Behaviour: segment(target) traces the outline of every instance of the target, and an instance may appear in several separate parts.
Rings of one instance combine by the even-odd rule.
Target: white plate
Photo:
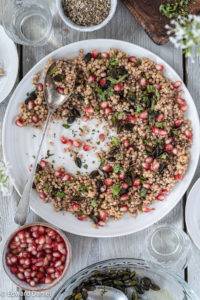
[[[187,199],[186,206],[186,210],[185,214],[186,218],[186,224],[188,232],[191,238],[197,247],[200,249],[200,177],[195,183],[190,192]]]
[[[16,47],[14,43],[6,34],[2,26],[0,26],[0,67],[2,64],[2,66],[5,71],[6,75],[1,77],[0,75],[0,103],[8,96],[12,89],[16,81],[17,76],[18,72],[18,66],[19,62],[18,59],[18,55]]]
[[[125,51],[130,55],[134,55],[142,57],[148,57],[158,63],[165,64],[165,75],[173,80],[181,80],[175,71],[166,63],[156,55],[145,49],[130,43],[114,40],[100,40],[92,40],[82,41],[65,46],[51,53],[34,66],[20,83],[14,93],[9,103],[4,120],[3,133],[3,149],[5,162],[10,164],[10,175],[17,190],[21,193],[28,175],[27,165],[31,163],[31,155],[36,153],[38,145],[38,137],[32,140],[32,135],[36,130],[29,128],[22,129],[13,124],[19,108],[19,103],[26,97],[26,93],[32,89],[32,79],[33,75],[44,68],[45,64],[50,57],[59,58],[67,56],[72,57],[78,55],[79,49],[83,49],[87,52],[95,48],[104,51],[110,48],[118,48]],[[179,183],[176,186],[164,202],[157,202],[152,205],[157,209],[150,213],[143,213],[136,217],[126,215],[121,221],[111,221],[105,226],[96,230],[90,222],[80,222],[71,213],[55,213],[51,204],[46,204],[41,201],[34,190],[31,199],[31,207],[34,212],[44,219],[53,224],[66,231],[83,236],[102,237],[111,237],[124,235],[136,232],[148,227],[159,220],[172,210],[179,201],[187,189],[193,177],[197,166],[200,150],[200,129],[199,120],[196,108],[191,96],[185,86],[183,86],[184,95],[189,107],[187,114],[192,123],[193,133],[194,137],[191,152],[191,159],[189,167],[184,179]]]

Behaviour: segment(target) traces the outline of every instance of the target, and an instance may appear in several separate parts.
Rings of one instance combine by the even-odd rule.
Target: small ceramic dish
[[[22,226],[12,233],[7,240],[4,247],[2,259],[4,269],[9,278],[19,287],[24,290],[33,291],[43,291],[51,288],[60,282],[65,275],[69,266],[71,258],[71,246],[66,236],[62,231],[51,225],[46,223],[36,222],[38,223],[34,223]],[[22,239],[26,240],[27,245],[29,245],[27,241],[34,238],[32,237],[26,237],[26,229],[33,228],[48,228],[50,233],[49,235],[45,233],[37,236],[32,243],[32,245],[41,247],[43,252],[45,253],[45,249],[48,249],[45,247],[46,239],[44,243],[36,243],[36,239],[38,240],[44,238],[44,236],[53,241],[53,237],[51,238],[52,231],[54,232],[57,238],[60,237],[60,243],[64,242],[65,248],[65,255],[60,254],[60,257],[65,256],[65,260],[63,263],[64,268],[62,267],[63,270],[58,273],[59,277],[52,279],[51,282],[39,283],[36,282],[35,286],[31,286],[30,283],[26,282],[27,278],[29,278],[33,281],[37,279],[40,272],[40,277],[42,272],[40,269],[44,268],[44,264],[41,266],[36,265],[44,258],[39,258],[35,253],[35,259],[33,256],[28,247],[32,247],[34,250],[34,246],[28,246],[25,250],[22,249],[19,254],[10,254],[10,260],[17,257],[17,260],[15,264],[11,263],[8,264],[8,256],[12,249],[10,245],[14,243],[16,244],[18,238],[20,245],[20,250],[24,241],[19,238],[19,233],[24,233],[24,237]],[[51,262],[55,265],[58,260],[54,259],[54,252],[58,253],[58,250],[53,252],[49,251],[52,258]],[[58,268],[55,266],[49,264],[49,269],[53,269],[55,275]],[[24,258],[23,253],[30,253],[31,257]],[[42,273],[47,276],[51,277],[52,273]],[[17,269],[16,273],[11,272],[11,268]],[[19,279],[19,274],[23,274],[24,279]],[[24,259],[23,267],[21,264],[21,259]],[[24,273],[19,269],[20,268],[24,268]],[[27,267],[26,262],[29,259],[29,264]],[[56,246],[59,242],[55,241]],[[47,257],[47,254],[45,254],[45,258]],[[26,277],[28,273],[28,277]]]
[[[62,0],[56,0],[57,8],[60,16],[67,26],[78,31],[85,32],[90,32],[98,30],[106,26],[113,17],[115,13],[117,5],[117,0],[111,0],[111,6],[109,14],[105,20],[99,24],[92,26],[81,26],[76,24],[69,18],[65,15],[62,4]]]

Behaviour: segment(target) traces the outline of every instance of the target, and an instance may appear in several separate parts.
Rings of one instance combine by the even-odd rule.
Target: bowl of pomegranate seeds
[[[35,223],[33,224],[25,225],[16,230],[8,239],[5,245],[3,253],[3,262],[4,270],[12,281],[18,286],[25,290],[29,290],[38,291],[52,288],[55,285],[63,278],[68,268],[71,256],[71,247],[69,242],[65,235],[58,229],[46,223]]]

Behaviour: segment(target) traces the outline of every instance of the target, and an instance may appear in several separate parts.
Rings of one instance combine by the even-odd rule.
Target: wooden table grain
[[[96,32],[88,33],[82,33],[67,29],[62,21],[59,17],[54,6],[54,0],[50,2],[54,16],[54,28],[49,42],[44,47],[36,47],[18,46],[20,65],[18,80],[21,80],[26,73],[42,58],[53,50],[76,41],[94,38],[107,38],[118,39],[134,43],[146,48],[157,54],[172,66],[183,79],[192,95],[197,106],[200,110],[200,90],[199,86],[200,70],[200,60],[194,52],[195,63],[192,63],[190,59],[186,59],[179,50],[175,49],[171,44],[160,46],[155,45],[145,33],[141,27],[137,25],[134,19],[124,5],[119,1],[116,14],[111,22],[104,28]],[[153,228],[150,228],[138,233],[118,238],[103,239],[87,238],[66,233],[72,245],[72,260],[69,271],[65,279],[81,269],[91,264],[104,259],[122,257],[146,258],[145,247],[145,242],[148,232]],[[13,221],[13,218],[17,202],[17,198],[14,193],[11,197],[3,197],[0,194],[0,231],[2,238],[0,245],[0,254],[2,251],[4,243],[7,237],[16,227]],[[12,283],[6,275],[0,262],[0,299],[7,299],[11,298],[16,300],[23,299],[29,300],[38,299],[50,299],[49,294],[40,295],[20,296],[20,291]],[[193,253],[187,269],[180,274],[190,285],[200,297],[200,251],[193,247]],[[169,223],[186,230],[184,217],[185,211],[186,194],[179,203],[160,223]],[[2,122],[9,97],[0,105],[0,130],[2,126]],[[10,1],[4,0],[0,0],[0,20],[3,13],[5,4]],[[39,220],[38,216],[31,212],[28,219],[28,222]],[[199,168],[198,168],[193,182],[198,178],[199,174]],[[55,290],[49,292],[53,294]],[[2,155],[0,150],[0,156]]]

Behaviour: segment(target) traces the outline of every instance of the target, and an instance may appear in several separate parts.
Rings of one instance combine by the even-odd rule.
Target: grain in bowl
[[[187,104],[182,94],[180,81],[174,82],[165,77],[163,65],[158,64],[147,58],[136,58],[116,49],[100,53],[97,49],[85,54],[80,50],[80,55],[74,58],[74,62],[77,72],[77,78],[74,92],[70,100],[55,112],[54,117],[58,119],[63,119],[68,125],[83,117],[86,120],[97,119],[106,122],[107,127],[115,131],[116,135],[109,140],[108,148],[97,154],[99,159],[99,168],[91,173],[79,174],[74,175],[62,167],[56,169],[47,159],[43,159],[38,166],[34,186],[43,201],[52,203],[56,211],[70,211],[80,220],[91,219],[97,226],[103,226],[110,218],[119,219],[127,212],[133,215],[143,212],[149,212],[154,209],[150,206],[154,201],[163,201],[178,181],[182,180],[189,164],[189,153],[192,141],[192,131],[190,122],[185,116]],[[43,88],[38,76],[34,80],[35,90],[22,104],[20,113],[17,118],[16,124],[21,127],[29,125],[34,126],[41,126],[45,121],[47,114],[47,108],[44,101]],[[81,140],[77,146],[77,141],[70,139],[66,136],[61,136],[60,140],[72,152],[76,164],[81,167],[82,162],[77,147],[87,151],[91,151],[90,147],[84,147]],[[68,79],[65,75],[64,60],[63,65],[52,75],[63,92]],[[105,138],[101,133],[101,139]]]

